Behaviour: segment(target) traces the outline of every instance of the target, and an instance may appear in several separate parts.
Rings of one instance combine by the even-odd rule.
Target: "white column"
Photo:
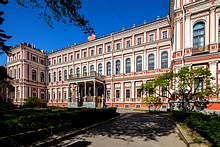
[[[210,24],[210,36],[209,34],[210,38],[210,43],[212,43],[210,44],[215,43],[215,32],[217,31],[214,31],[215,27],[215,13],[216,5],[215,7],[211,7],[210,10],[210,22],[209,20]]]
[[[122,43],[121,47],[123,50],[124,46],[124,38],[122,38]]]
[[[160,34],[159,29],[157,29],[156,35],[157,33],[156,40],[157,40],[161,39],[158,37],[160,37],[159,32]]]
[[[124,73],[124,66],[125,68],[124,63],[124,55],[122,55],[120,67],[120,71],[121,69],[120,73]]]
[[[181,35],[180,22],[180,18],[178,18],[176,19],[177,23],[176,21],[176,28],[177,26],[176,31],[176,35],[177,39],[176,37],[176,42],[177,50],[180,50],[180,46],[181,42],[180,43],[181,39],[180,41]]]
[[[132,96],[133,99],[135,96],[135,87],[134,89],[135,85],[134,86],[135,82],[133,81],[131,82],[132,86],[131,90]]]
[[[184,32],[185,34],[185,48],[190,48],[191,46],[190,47],[191,41],[191,32],[190,34],[191,30],[191,26],[190,21],[191,13],[187,13],[185,19],[186,17],[185,28]]]
[[[146,50],[144,50],[143,59],[143,71],[146,70],[147,70],[146,67],[147,62],[146,59]]]
[[[66,87],[66,98],[68,101],[69,95],[69,87]]]
[[[160,60],[159,49],[158,45],[156,49],[155,62],[156,60],[155,65],[155,69],[158,69],[159,68],[159,64],[161,64],[157,61],[160,61],[159,58]]]
[[[94,81],[94,96],[93,101],[96,102],[96,84],[94,79],[93,83]]]
[[[132,36],[132,46],[134,46],[134,42],[135,38],[133,34]]]
[[[123,101],[125,97],[124,96],[124,82],[119,83],[121,84],[121,91],[120,89],[121,93],[121,101]]]
[[[105,75],[105,59],[103,57],[102,66],[102,75]],[[98,68],[97,71],[98,73]]]
[[[146,32],[145,30],[144,35],[143,43],[146,43]]]
[[[213,61],[209,62],[209,68],[211,73],[214,78],[214,80],[211,80],[211,83],[215,85],[216,84],[216,80],[219,80],[217,79],[216,78],[216,71],[217,73],[216,68],[216,64],[219,62],[217,61]]]
[[[50,90],[50,95],[49,99],[52,100],[53,95],[52,88]]]
[[[55,88],[55,101],[57,98],[57,88]]]
[[[63,88],[61,86],[60,90],[61,94],[61,99],[64,100],[63,95]]]
[[[134,52],[132,52],[131,67],[131,72],[134,72],[135,70],[135,61]],[[133,63],[133,64],[132,65],[132,63]]]

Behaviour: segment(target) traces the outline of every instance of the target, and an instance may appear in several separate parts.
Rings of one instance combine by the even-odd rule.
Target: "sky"
[[[44,21],[39,15],[40,10],[36,9],[22,7],[15,2],[15,0],[9,0],[9,3],[5,5],[0,5],[0,11],[3,11],[5,13],[2,18],[6,19],[0,27],[6,32],[6,34],[13,37],[7,41],[6,44],[12,46],[18,45],[22,42],[26,42],[31,44],[35,44],[36,48],[45,50],[50,53],[53,50],[59,50],[75,43],[86,42],[89,34],[84,34],[79,28],[73,25],[67,25],[57,22],[53,22],[53,29],[47,24]],[[162,18],[167,16],[169,13],[169,0],[104,0],[81,0],[82,4],[82,8],[80,11],[90,23],[90,25],[94,28],[95,34],[97,38],[122,30],[123,26],[126,30],[130,28],[134,25],[132,24],[139,25],[143,24],[145,20],[148,22],[156,20],[159,15]],[[0,65],[3,65],[7,63],[7,58],[5,54],[0,55]]]

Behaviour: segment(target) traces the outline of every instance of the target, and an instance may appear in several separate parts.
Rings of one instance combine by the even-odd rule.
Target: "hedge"
[[[220,116],[217,116],[205,115],[201,113],[191,112],[178,111],[174,111],[173,113],[172,111],[172,117],[175,121],[184,123],[188,126],[194,130],[202,136],[211,142],[213,146],[217,146],[220,147]]]
[[[0,144],[6,146],[24,146],[36,141],[43,140],[51,135],[51,129],[53,134],[55,134],[69,130],[82,128],[105,120],[109,119],[118,115],[116,112],[116,108],[98,109],[88,109],[84,108],[82,109],[78,109],[56,110],[43,110],[39,111],[35,110],[24,110],[9,112],[6,114],[4,119],[0,121]],[[8,115],[12,114],[12,119],[10,119],[6,116]],[[23,132],[23,134],[13,136],[13,134],[18,134]],[[9,137],[4,138],[8,135]]]

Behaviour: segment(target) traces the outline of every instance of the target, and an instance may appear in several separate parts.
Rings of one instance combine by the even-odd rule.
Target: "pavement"
[[[124,109],[118,109],[118,111],[121,115],[121,116],[113,120],[102,123],[86,128],[81,131],[73,133],[55,141],[51,142],[50,146],[75,147],[120,147],[124,146],[129,147],[177,147],[175,146],[181,147],[185,147],[189,145],[185,144],[181,137],[180,138],[181,134],[176,126],[169,120],[158,115],[154,115],[143,113],[139,111],[128,110]],[[38,146],[45,146],[45,144],[42,144]]]

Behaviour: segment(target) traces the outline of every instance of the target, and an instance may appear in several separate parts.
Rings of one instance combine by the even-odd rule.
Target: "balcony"
[[[91,72],[88,72],[76,74],[73,74],[69,75],[69,79],[67,80],[72,81],[76,81],[87,80],[90,79],[88,80],[97,79],[103,81],[104,81],[104,76],[99,74],[100,73],[96,73],[95,71]]]
[[[209,45],[205,46],[203,46],[195,48],[192,48],[192,54],[195,55],[196,54],[209,53],[210,49],[209,50]]]

